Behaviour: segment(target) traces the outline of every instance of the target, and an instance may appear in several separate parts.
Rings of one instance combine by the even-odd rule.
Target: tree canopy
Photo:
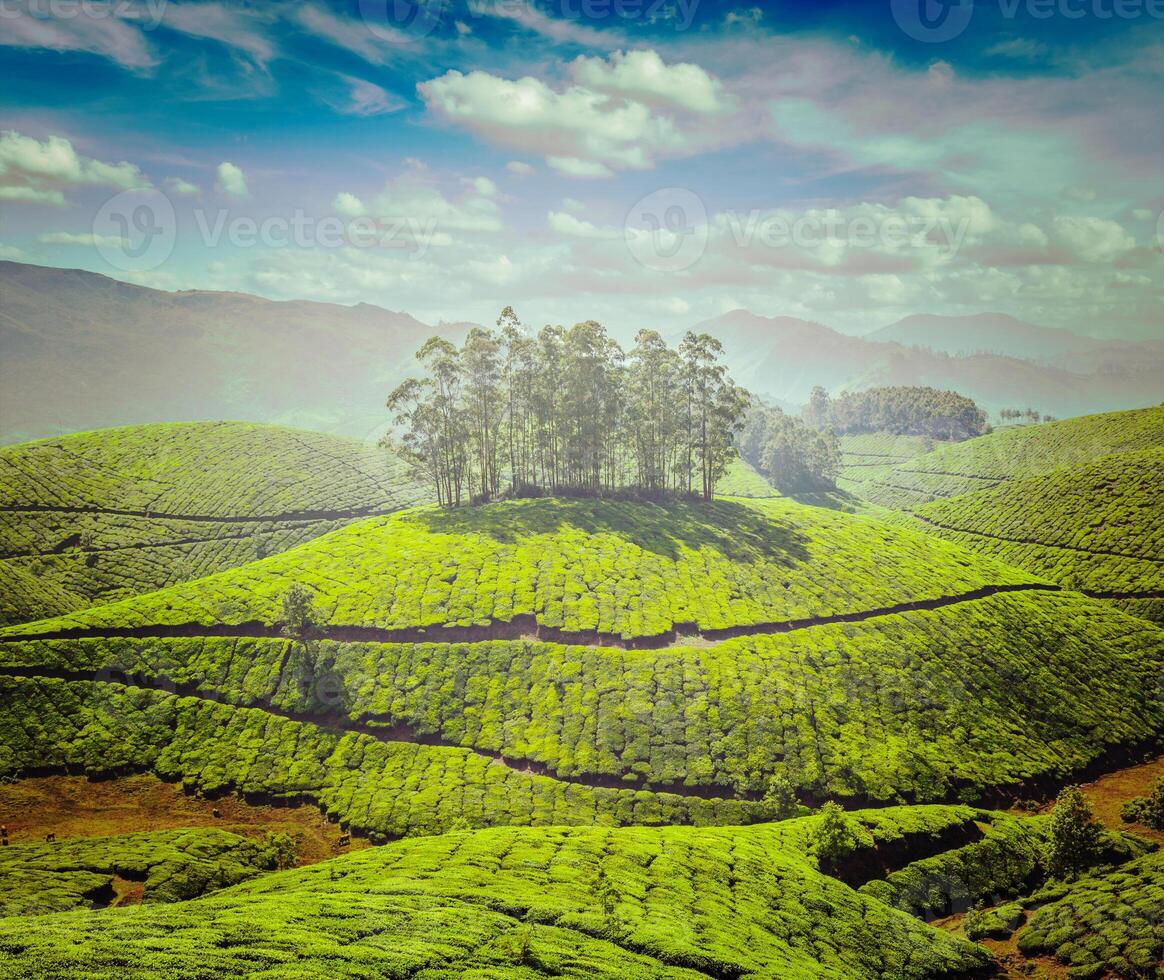
[[[697,493],[707,501],[734,452],[734,437],[741,427],[749,396],[731,380],[722,362],[722,345],[710,335],[688,332],[675,350],[654,330],[640,330],[630,351],[626,353],[597,321],[587,321],[568,328],[547,325],[535,335],[524,327],[511,307],[503,309],[495,329],[472,328],[460,348],[440,337],[429,338],[416,354],[423,373],[400,384],[387,400],[401,434],[393,443],[432,484],[442,505],[544,493],[596,496],[629,489],[653,496]]]
[[[883,431],[898,435],[917,435],[946,440],[964,440],[983,433],[986,427],[986,414],[971,399],[957,393],[927,387],[898,386],[873,388],[863,391],[847,392],[832,400],[822,388],[815,388],[809,404],[803,412],[809,425],[821,428],[828,426],[840,435]]]

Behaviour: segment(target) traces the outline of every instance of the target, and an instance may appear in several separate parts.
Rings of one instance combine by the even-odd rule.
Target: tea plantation
[[[819,871],[808,847],[817,816],[744,828],[500,829],[409,840],[253,882],[176,907],[41,917],[30,930],[24,920],[0,920],[0,968],[13,978],[43,975],[217,977],[371,976],[529,978],[544,975],[611,978],[794,977],[850,978],[963,976],[990,963],[986,950],[941,932]],[[942,834],[974,832],[975,810],[937,807],[860,813],[867,848],[896,843],[904,854]]]
[[[1008,480],[1048,473],[1064,467],[1076,467],[1108,455],[1164,447],[1164,406],[1073,418],[1045,424],[1005,428],[961,443],[945,446],[898,465],[872,480],[860,493],[875,503],[894,508],[912,507],[932,500],[985,489]]]
[[[943,607],[775,634],[732,638],[714,646],[638,651],[515,640],[456,643],[312,643],[310,668],[304,647],[290,640],[222,637],[78,639],[0,643],[0,673],[65,677],[157,692],[195,695],[354,732],[383,734],[395,740],[377,753],[439,757],[449,751],[409,744],[431,742],[457,748],[456,784],[501,776],[459,751],[467,748],[563,779],[603,785],[694,790],[708,796],[759,793],[774,774],[784,774],[805,797],[945,799],[963,791],[974,795],[1079,769],[1124,744],[1149,744],[1164,727],[1164,705],[1155,694],[1164,654],[1164,630],[1078,596],[1035,592],[999,595]],[[19,724],[3,734],[14,768],[82,761],[88,771],[105,771],[117,762],[104,754],[105,735],[74,713],[60,727],[81,729],[66,757],[49,759]],[[230,714],[224,705],[202,704],[195,713],[201,725]],[[316,795],[328,783],[310,769]],[[196,775],[186,761],[174,773]],[[455,819],[458,803],[447,800],[445,808]]]
[[[1164,447],[1105,457],[1079,467],[1061,468],[1043,475],[1006,481],[996,487],[923,504],[910,512],[932,532],[976,552],[996,557],[1082,593],[1118,598],[1126,608],[1164,622],[1164,502],[1159,495],[1164,482]]]
[[[114,898],[113,876],[143,884],[142,901],[180,901],[240,882],[277,867],[279,856],[270,844],[211,828],[32,843],[18,843],[0,849],[0,916],[37,915],[77,908],[99,907]]]
[[[385,513],[429,499],[400,461],[387,452],[354,440],[279,427],[240,423],[187,423],[148,425],[98,431],[0,448],[0,595],[0,623],[24,622],[153,590],[243,564],[289,548],[368,513]]]
[[[285,553],[186,584],[42,622],[5,629],[0,637],[77,630],[102,631],[164,626],[258,623],[273,626],[281,615],[281,599],[294,582],[311,589],[326,625],[400,631],[428,627],[486,627],[532,616],[538,627],[611,642],[658,637],[688,626],[704,632],[877,611],[913,603],[944,600],[987,589],[1038,586],[1040,579],[990,558],[975,558],[938,537],[784,499],[660,504],[546,499],[502,503],[454,511],[423,508],[358,522]]]

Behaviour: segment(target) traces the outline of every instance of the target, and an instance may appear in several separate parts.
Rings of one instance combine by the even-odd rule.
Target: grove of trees
[[[540,493],[596,496],[628,489],[648,495],[697,494],[710,501],[715,483],[735,454],[734,437],[742,426],[749,395],[733,383],[722,363],[721,343],[709,335],[689,332],[675,350],[656,331],[640,330],[630,351],[624,351],[595,320],[570,327],[546,326],[535,335],[525,329],[510,306],[497,320],[497,330],[473,327],[460,348],[439,336],[428,339],[416,354],[424,373],[399,385],[387,400],[401,434],[392,444],[432,483],[442,506]]]
[[[987,415],[971,399],[957,393],[926,387],[908,386],[882,387],[846,393],[831,399],[825,390],[819,386],[813,390],[809,405],[804,409],[804,419],[809,426],[819,429],[829,427],[840,435],[873,432],[886,432],[898,435],[916,435],[951,441],[967,439],[985,432]]]
[[[770,407],[756,401],[748,413],[744,427],[737,441],[740,455],[773,485],[784,491],[809,491],[835,488],[835,481],[842,464],[838,437],[830,428],[818,430],[799,418],[785,413],[777,407]]]

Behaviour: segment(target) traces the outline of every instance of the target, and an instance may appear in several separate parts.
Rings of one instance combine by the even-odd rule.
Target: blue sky
[[[648,325],[677,328],[737,307],[814,319],[859,333],[913,312],[966,313],[996,310],[1098,336],[1162,336],[1161,213],[1164,208],[1164,2],[1157,0],[898,0],[759,4],[642,0],[434,0],[417,11],[408,0],[243,4],[115,0],[0,0],[0,258],[89,269],[158,288],[237,289],[276,297],[376,303],[427,319],[489,321],[510,302],[533,324],[599,318],[621,332]]]

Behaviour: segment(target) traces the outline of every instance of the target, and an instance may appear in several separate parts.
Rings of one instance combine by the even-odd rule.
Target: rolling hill
[[[1087,595],[1113,600],[1128,611],[1158,622],[1164,621],[1164,553],[1159,530],[1164,523],[1160,492],[1164,477],[1164,407],[1131,412],[1099,415],[1028,427],[1004,429],[964,443],[944,447],[895,466],[870,468],[859,483],[847,478],[841,485],[883,506],[902,509],[905,521],[983,555],[988,555]]]
[[[429,494],[412,479],[406,466],[389,452],[352,439],[299,430],[245,423],[189,423],[147,425],[85,433],[0,448],[0,609],[0,622],[29,621],[145,592],[235,566],[287,549],[369,513],[386,513],[427,500]]]
[[[425,325],[411,316],[364,304],[349,306],[302,301],[277,302],[246,294],[197,291],[168,292],[132,285],[89,272],[33,266],[0,261],[0,292],[5,297],[0,323],[0,442],[15,442],[71,431],[148,422],[237,418],[324,430],[362,438],[384,430],[384,398],[409,370],[413,351],[431,334],[461,337],[464,325]]]
[[[540,975],[683,980],[712,977],[921,978],[967,976],[990,964],[986,950],[942,932],[854,887],[820,871],[811,853],[811,836],[819,816],[747,828],[502,829],[404,841],[310,868],[273,875],[178,907],[121,910],[85,917],[62,915],[41,918],[31,934],[20,920],[0,920],[0,955],[21,976],[36,969],[59,975],[83,967],[94,975],[146,976],[310,975],[324,964],[329,976],[489,977],[522,980]],[[978,838],[991,820],[1005,826],[1007,817],[961,807],[890,808],[857,814],[865,837],[856,865],[885,852],[906,865],[912,852]]]

